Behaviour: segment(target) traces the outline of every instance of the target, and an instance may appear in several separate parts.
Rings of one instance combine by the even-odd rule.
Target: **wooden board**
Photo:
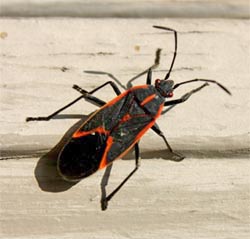
[[[165,238],[249,238],[249,201],[250,165],[249,161],[250,103],[249,93],[250,57],[249,20],[144,19],[54,19],[0,19],[1,37],[1,60],[0,64],[1,76],[0,94],[1,98],[1,116],[0,207],[0,238]],[[186,155],[186,159],[180,163],[172,162],[162,139],[150,131],[141,141],[142,165],[138,172],[111,202],[107,211],[103,213],[100,208],[100,184],[103,170],[75,185],[63,182],[56,172],[56,153],[58,147],[51,151],[67,130],[79,120],[76,116],[87,115],[97,108],[84,101],[80,102],[55,119],[48,122],[24,122],[27,116],[46,116],[80,95],[70,87],[76,83],[86,90],[90,90],[109,80],[109,76],[88,74],[83,71],[92,70],[112,73],[124,85],[133,77],[153,65],[156,48],[162,48],[161,64],[153,73],[154,78],[161,78],[165,76],[172,58],[174,43],[173,35],[151,28],[154,24],[172,27],[178,30],[178,55],[171,77],[176,83],[198,77],[218,80],[234,94],[230,97],[215,85],[211,85],[191,98],[184,104],[175,108],[159,119],[158,123],[174,149]],[[107,191],[111,191],[133,169],[133,153],[124,160],[117,161],[113,168]],[[107,87],[96,95],[104,100],[112,99],[114,95],[111,89]],[[200,84],[192,84],[175,91],[175,99]],[[145,75],[134,83],[145,84]]]

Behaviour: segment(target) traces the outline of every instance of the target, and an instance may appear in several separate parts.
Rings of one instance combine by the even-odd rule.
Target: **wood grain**
[[[1,36],[0,40],[1,48],[0,68],[1,72],[1,128],[0,135],[1,151],[0,172],[0,238],[163,238],[249,238],[250,193],[249,188],[250,99],[249,93],[250,57],[249,20],[188,19],[105,19],[0,19]],[[62,180],[56,170],[56,156],[63,142],[57,144],[65,133],[77,122],[80,115],[87,115],[97,108],[84,101],[80,102],[57,118],[48,122],[24,122],[27,116],[46,116],[80,95],[70,87],[76,83],[86,90],[90,90],[108,80],[108,76],[83,73],[87,70],[109,72],[118,78],[124,86],[129,79],[143,71],[153,64],[156,48],[162,48],[161,65],[153,71],[154,78],[162,78],[166,73],[172,58],[174,43],[172,35],[152,28],[154,24],[172,27],[178,30],[178,55],[171,77],[175,82],[179,82],[199,77],[218,80],[232,92],[232,98],[226,94],[215,85],[211,85],[182,105],[175,108],[159,119],[159,124],[169,140],[173,148],[186,155],[186,159],[178,163],[172,162],[163,142],[152,132],[148,132],[141,141],[142,161],[140,170],[111,202],[107,211],[102,212],[100,208],[100,184],[103,170],[79,183],[71,184]],[[129,154],[125,160],[120,160],[115,163],[108,187],[109,192],[133,169],[133,154]],[[96,95],[107,102],[114,97],[112,90],[107,87]],[[175,91],[176,99],[200,84],[192,84]],[[145,84],[145,75],[137,80],[135,84]]]

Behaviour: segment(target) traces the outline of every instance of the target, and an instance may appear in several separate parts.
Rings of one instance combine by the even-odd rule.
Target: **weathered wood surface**
[[[218,80],[232,91],[233,97],[228,96],[217,85],[211,85],[191,98],[184,104],[177,107],[159,119],[159,123],[170,138],[177,139],[178,143],[192,145],[191,137],[196,136],[200,140],[204,140],[207,147],[217,143],[217,139],[222,142],[225,148],[219,149],[246,148],[250,130],[249,121],[250,114],[249,97],[249,21],[195,20],[96,20],[79,19],[71,20],[53,19],[3,20],[1,22],[2,35],[1,44],[1,139],[2,149],[35,149],[39,150],[51,147],[69,127],[77,119],[61,120],[53,120],[49,122],[25,122],[26,116],[44,116],[49,114],[79,96],[79,93],[72,89],[72,84],[77,84],[88,90],[98,86],[111,78],[104,75],[96,75],[83,73],[87,70],[95,70],[111,73],[119,79],[124,86],[130,79],[153,64],[157,47],[162,49],[161,64],[153,73],[154,78],[164,77],[172,59],[174,44],[173,35],[150,27],[154,24],[171,26],[179,31],[178,46],[178,54],[171,78],[177,82],[199,77]],[[88,114],[97,108],[83,101],[61,114]],[[107,87],[96,94],[101,98],[107,101],[114,97],[112,90]],[[190,84],[175,91],[175,99],[190,90],[199,84]],[[133,84],[145,84],[145,75],[137,80]],[[210,142],[206,142],[208,137],[215,137]]]
[[[0,160],[0,238],[210,238],[249,238],[250,208],[249,176],[250,164],[249,158],[250,106],[249,85],[250,41],[248,20],[189,20],[185,19],[137,20],[109,19],[105,20],[75,19],[1,19],[1,61],[0,65],[1,73],[1,155],[4,160]],[[129,79],[146,69],[153,63],[155,50],[159,47],[163,49],[160,66],[154,71],[154,78],[163,77],[169,66],[173,51],[173,36],[150,27],[155,24],[169,26],[179,31],[178,54],[175,66],[171,78],[177,82],[199,77],[214,79],[218,80],[232,91],[233,97],[228,96],[215,85],[211,85],[190,99],[184,104],[175,108],[157,121],[166,134],[173,148],[186,155],[187,159],[179,163],[169,161],[169,156],[161,139],[150,131],[141,141],[142,165],[139,171],[110,204],[106,213],[100,210],[100,183],[103,171],[74,186],[62,181],[56,172],[55,164],[57,148],[48,154],[46,154],[60,139],[67,130],[77,119],[56,119],[49,122],[25,122],[26,116],[45,116],[80,95],[70,87],[76,83],[89,91],[109,79],[106,75],[85,74],[83,70],[97,70],[112,73],[125,85]],[[108,191],[114,188],[128,173],[132,168],[134,163],[130,160],[121,160],[116,162],[109,183]],[[70,114],[86,115],[96,109],[84,100],[62,114],[63,118]],[[113,99],[114,94],[108,87],[96,95],[105,100]],[[174,93],[176,98],[199,84],[194,84],[182,88]],[[135,83],[141,84],[145,82],[145,75]],[[126,159],[131,159],[134,155],[129,155]]]

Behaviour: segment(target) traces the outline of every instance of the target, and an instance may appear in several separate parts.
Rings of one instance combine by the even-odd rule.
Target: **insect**
[[[58,157],[57,164],[58,170],[64,179],[72,181],[80,180],[91,175],[98,170],[110,165],[117,159],[122,157],[134,147],[135,153],[135,168],[121,183],[116,189],[103,199],[103,204],[107,206],[107,203],[132,175],[135,173],[139,166],[139,140],[150,128],[163,139],[168,149],[177,160],[185,158],[181,154],[174,152],[160,128],[156,122],[157,118],[168,111],[164,107],[171,107],[184,102],[192,95],[212,83],[216,84],[227,93],[231,94],[228,89],[216,81],[207,79],[194,79],[175,84],[169,79],[177,54],[177,34],[176,30],[166,27],[158,26],[153,26],[159,29],[174,32],[175,48],[171,64],[166,76],[162,79],[156,79],[152,85],[152,68],[149,68],[147,72],[146,84],[137,86],[133,86],[122,93],[114,81],[109,81],[90,91],[87,91],[76,85],[72,87],[80,92],[81,96],[47,117],[28,117],[26,121],[49,120],[78,101],[84,99],[100,107],[99,109],[90,115],[72,135],[60,152]],[[181,86],[193,82],[204,82],[202,85],[188,92],[178,99],[172,100],[165,100],[173,97],[174,90]],[[110,85],[117,96],[107,103],[93,95],[93,94],[107,85]]]

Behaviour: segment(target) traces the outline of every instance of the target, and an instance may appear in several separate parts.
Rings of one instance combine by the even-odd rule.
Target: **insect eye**
[[[167,93],[169,94],[166,96],[170,98],[173,97],[173,92],[169,92],[171,93]]]
[[[156,79],[155,82],[156,85],[160,85],[158,84],[162,81],[160,79]]]

